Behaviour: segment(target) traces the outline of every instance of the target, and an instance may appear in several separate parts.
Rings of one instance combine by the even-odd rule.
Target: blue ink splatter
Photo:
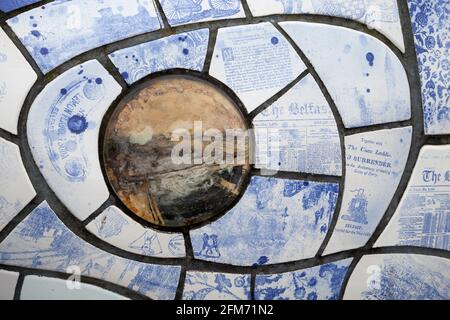
[[[279,43],[279,39],[276,37],[272,37],[271,42],[273,45],[277,45]]]
[[[375,58],[373,53],[369,52],[366,54],[366,58],[369,63],[370,66],[373,66],[374,64],[374,60]]]
[[[41,48],[40,51],[40,52],[42,55],[46,55],[50,52],[49,51],[48,49],[44,47],[45,48]]]
[[[88,123],[85,117],[84,116],[76,115],[75,115],[68,119],[68,127],[71,132],[76,134],[80,134],[84,132],[88,127]]]
[[[184,55],[188,55],[189,53],[189,49],[185,48],[184,50],[183,48],[183,53]]]

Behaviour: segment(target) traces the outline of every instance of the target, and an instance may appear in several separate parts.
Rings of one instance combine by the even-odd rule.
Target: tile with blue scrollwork
[[[183,296],[183,300],[250,300],[251,295],[250,290],[250,275],[229,274],[219,273],[189,272],[187,272],[186,277]]]
[[[450,134],[450,95],[449,91],[450,75],[450,56],[449,52],[450,48],[450,10],[448,1],[444,0],[424,1],[426,0],[408,0],[409,9],[411,17],[417,57],[418,59],[420,79],[421,79],[425,130],[426,134]]]
[[[0,301],[11,300],[13,300],[17,283],[17,281],[19,277],[19,273],[2,270],[0,270],[0,281],[1,285],[0,290]]]
[[[8,24],[17,35],[43,72],[46,73],[77,55],[103,45],[144,33],[160,29],[160,19],[153,0],[145,0],[141,1],[133,0],[57,0],[21,14],[8,20]],[[59,30],[55,33],[55,25]]]
[[[344,281],[347,271],[352,259],[348,259],[288,273],[269,275],[256,275],[255,296],[256,300],[338,300],[342,285]]]
[[[28,140],[35,161],[47,182],[59,198],[74,215],[82,221],[86,218],[107,200],[109,192],[101,170],[98,150],[99,132],[103,116],[110,105],[121,92],[121,88],[114,79],[97,60],[91,60],[67,71],[48,84],[35,99],[28,114],[27,125]]]
[[[39,2],[41,0],[3,0],[1,1],[0,2],[0,10],[5,12],[9,12],[20,8],[25,6]]]
[[[47,203],[45,201],[38,207],[10,233],[0,245],[0,263],[2,264],[68,273],[79,272],[84,276],[90,277],[110,282],[123,286],[154,299],[174,299],[179,279],[181,268],[177,266],[155,265],[143,263],[118,257],[99,249],[79,238],[62,223]]]
[[[448,166],[450,162],[450,145],[443,146],[426,146],[422,148],[415,168],[410,179],[409,184],[397,209],[375,246],[407,246],[426,247],[446,250],[450,250],[450,170]]]
[[[153,73],[170,69],[180,68],[198,71],[202,71],[206,57],[209,39],[209,29],[201,29],[175,35],[145,43],[132,47],[119,50],[109,55],[110,58],[117,68],[126,82],[130,85],[148,75]]]
[[[170,25],[174,26],[198,22],[220,20],[226,19],[245,18],[245,14],[240,0],[159,0]]]
[[[349,300],[450,300],[450,263],[448,259],[432,256],[409,254],[386,254],[384,255],[374,255],[364,256],[357,265],[350,278],[344,295],[344,299]]]
[[[113,206],[108,208],[86,227],[92,233],[104,241],[123,250],[146,256],[169,258],[185,257],[185,244],[183,234],[161,232],[145,227],[138,223],[122,212],[119,208]]]
[[[308,22],[282,22],[280,24],[310,60],[336,104],[344,124],[348,128],[359,127],[406,120],[410,119],[411,115],[410,88],[407,75],[402,63],[390,48],[378,39],[362,32],[342,27]]]
[[[249,187],[238,204],[219,220],[199,229],[191,231],[192,243],[195,257],[199,259],[242,266],[247,266],[280,263],[308,258],[315,256],[328,230],[331,218],[334,212],[339,189],[339,185],[331,183],[322,183],[262,177],[252,177]]]

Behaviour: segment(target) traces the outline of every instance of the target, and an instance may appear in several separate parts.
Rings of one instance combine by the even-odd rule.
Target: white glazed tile
[[[0,128],[17,135],[17,130],[19,115],[26,97],[30,89],[37,79],[37,75],[14,44],[9,38],[4,31],[0,27]]]
[[[373,37],[361,32],[342,27],[322,24],[302,22],[282,22],[280,24],[292,38],[309,59],[330,93],[340,113],[345,126],[350,128],[401,121],[410,119],[411,113],[409,84],[405,70],[397,57],[385,44]]]
[[[80,275],[111,282],[123,286],[154,299],[174,299],[178,285],[181,268],[177,266],[157,265],[143,263],[122,258],[103,251],[86,242],[78,237],[63,224],[45,201],[39,206],[13,230],[0,245],[0,264],[12,265],[16,266],[60,272],[72,274],[78,271]]]
[[[384,255],[374,255],[364,256],[360,261],[353,272],[348,282],[344,296],[344,300],[450,300],[450,262],[448,259],[432,256],[409,254],[386,254]]]
[[[118,69],[125,81],[129,84],[133,83],[152,73],[170,69],[180,68],[198,71],[202,71],[206,57],[209,39],[209,29],[202,29],[174,35],[131,47],[119,50],[109,55],[109,57]]]
[[[103,45],[144,33],[160,29],[160,18],[153,0],[57,0],[18,15],[7,22],[33,57],[42,71],[46,73],[65,62],[82,53]]]
[[[450,171],[449,167],[450,161],[450,145],[444,146],[426,146],[422,148],[415,168],[407,188],[399,205],[394,215],[375,245],[376,247],[387,246],[407,246],[426,247],[446,250],[450,250]]]
[[[256,168],[279,171],[300,172],[340,176],[342,172],[342,164],[341,147],[338,129],[332,112],[319,87],[312,76],[308,75],[292,88],[276,102],[257,116],[253,121],[256,140]]]
[[[324,253],[326,255],[341,251],[348,250],[364,246],[384,215],[394,195],[403,174],[411,145],[412,127],[401,128],[382,130],[352,135],[345,138],[347,166],[345,184],[341,210],[332,236]]]
[[[352,259],[347,259],[310,268],[282,274],[264,275],[257,275],[255,282],[255,300],[338,300],[342,285],[346,275],[347,271]]]
[[[98,151],[99,132],[103,116],[110,105],[121,92],[121,88],[109,73],[96,60],[92,60],[67,71],[48,84],[34,101],[29,113],[27,126],[28,130],[28,139],[35,161],[47,182],[59,198],[76,217],[83,220],[102,205],[108,199],[109,193],[100,166]]]
[[[249,275],[230,274],[218,273],[188,272],[186,277],[183,296],[183,300],[251,300],[250,285],[251,280]]]
[[[261,177],[254,176],[251,180],[249,187],[238,204],[220,219],[199,229],[191,231],[191,236],[195,259],[205,260],[242,266],[284,263],[313,257],[317,252],[324,239],[329,227],[331,218],[334,212],[339,190],[339,184],[312,182]]]
[[[159,0],[170,25],[173,26],[189,24],[199,22],[219,20],[228,19],[245,18],[245,14],[240,0],[194,0],[196,1],[188,0]]]
[[[37,195],[31,183],[24,167],[18,146],[1,138],[0,139],[0,231]]]
[[[19,277],[19,273],[2,270],[0,270],[0,301],[5,300],[13,300],[17,283],[18,277]]]
[[[183,235],[178,233],[164,233],[144,227],[129,217],[116,207],[113,206],[108,208],[86,227],[88,230],[99,238],[106,242],[123,250],[142,255],[147,256],[166,258],[185,257],[185,244]]]
[[[250,113],[252,111],[298,77],[306,68],[302,61],[290,44],[272,24],[268,23],[230,27],[219,29],[210,69],[210,74],[224,83],[232,89],[242,101]]]
[[[25,276],[20,295],[20,300],[47,300],[45,301],[54,300],[129,300],[127,298],[112,292],[90,284],[82,283],[75,284],[74,282],[70,282],[70,287],[67,280],[37,276]],[[79,288],[74,286],[79,285]]]
[[[366,25],[371,29],[375,29],[384,35],[396,45],[403,53],[405,49],[399,11],[396,0],[247,0],[250,10],[254,16],[262,16],[276,14],[310,14],[340,17],[357,21]]]

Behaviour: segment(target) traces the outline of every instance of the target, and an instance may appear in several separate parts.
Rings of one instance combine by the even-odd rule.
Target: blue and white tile
[[[263,16],[275,14],[309,14],[331,16],[354,20],[366,25],[371,29],[376,30],[384,35],[404,53],[405,49],[399,11],[396,0],[247,0],[250,10],[254,16]]]
[[[0,2],[0,10],[4,12],[9,12],[23,7],[29,5],[39,2],[41,0],[3,0],[1,1]]]
[[[166,233],[147,228],[136,222],[114,205],[108,208],[86,227],[89,231],[100,239],[114,246],[123,250],[145,256],[165,258],[176,258],[185,257],[185,243],[183,234],[177,233]]]
[[[346,177],[341,210],[332,236],[325,250],[324,255],[357,248],[364,246],[369,239],[384,215],[395,193],[403,174],[410,150],[412,134],[412,127],[404,127],[370,132],[348,136],[345,140],[346,146]]]
[[[120,295],[96,286],[80,282],[70,281],[73,279],[68,279],[66,280],[32,275],[32,276],[25,276],[20,295],[20,300],[43,300],[47,301],[60,300],[109,300],[130,300],[125,297]]]
[[[46,73],[65,62],[82,53],[101,46],[137,35],[157,30],[161,28],[159,15],[153,0],[57,0],[28,11],[8,20],[7,22],[33,57],[42,71]]]
[[[332,112],[319,87],[312,76],[308,75],[292,88],[272,105],[256,116],[253,122],[256,140],[256,168],[278,171],[299,172],[340,176],[342,172],[342,164],[341,145],[336,121]]]
[[[210,74],[231,88],[243,102],[249,112],[255,109],[298,77],[306,68],[304,64],[291,45],[271,23],[262,23],[258,24],[229,27],[219,29],[210,69]]]
[[[0,27],[0,128],[16,135],[18,132],[18,121],[22,107],[30,89],[37,79],[37,75],[17,48],[4,31]]]
[[[450,162],[450,145],[443,146],[426,146],[422,148],[415,168],[412,174],[410,181],[401,201],[394,215],[376,243],[375,247],[390,246],[407,246],[426,247],[446,250],[450,250],[450,170],[449,166]]]
[[[19,277],[19,273],[2,270],[0,270],[0,301],[11,300],[15,299],[14,298],[17,281]]]
[[[121,88],[109,73],[95,59],[80,65],[76,66],[62,74],[46,86],[33,103],[29,112],[27,125],[28,139],[35,162],[49,185],[59,198],[74,215],[82,221],[86,218],[106,201],[110,195],[101,170],[98,149],[99,132],[103,116],[110,105],[121,92]]]
[[[245,14],[240,0],[159,0],[170,25],[175,26],[207,21],[213,21],[227,19],[245,18]]]
[[[450,28],[449,24],[450,18],[450,10],[448,0],[436,0],[432,1],[418,0],[408,0],[409,9],[412,22],[412,29],[414,36],[415,43],[422,89],[422,96],[424,112],[425,133],[432,135],[450,134],[450,95],[449,91],[450,75]]]
[[[338,108],[345,127],[350,128],[408,120],[411,116],[411,109],[409,84],[405,70],[397,56],[384,43],[373,37],[364,33],[343,27],[307,22],[282,22],[281,25],[309,59],[321,78]]]
[[[287,273],[270,275],[256,275],[255,296],[256,300],[338,300],[343,282],[352,259],[347,259],[310,268]]]
[[[122,258],[103,251],[86,242],[78,237],[63,224],[45,201],[39,206],[13,230],[0,245],[0,264],[60,272],[79,275],[98,279],[117,284],[123,286],[154,299],[163,300],[174,299],[178,285],[181,268],[177,266],[147,264]]]
[[[150,74],[171,69],[180,68],[198,71],[202,71],[205,62],[209,39],[209,29],[200,29],[167,37],[119,50],[109,55],[110,58],[117,68],[126,82],[130,85]]]
[[[250,284],[251,280],[250,275],[230,274],[206,272],[200,272],[190,271],[192,272],[187,272],[186,277],[183,296],[183,300],[251,300]]]
[[[191,236],[194,254],[197,259],[242,266],[246,266],[281,263],[309,258],[315,256],[328,230],[331,218],[334,212],[339,190],[339,184],[312,182],[261,177],[254,176],[251,180],[249,187],[238,204],[220,219],[202,228],[191,231]]]
[[[358,264],[352,274],[347,285],[344,297],[345,300],[450,300],[450,260],[443,258],[431,256],[410,254],[387,254],[385,255],[374,255],[364,256]]]
[[[36,195],[36,193],[24,167],[18,146],[1,138],[0,139],[0,231],[30,203]]]

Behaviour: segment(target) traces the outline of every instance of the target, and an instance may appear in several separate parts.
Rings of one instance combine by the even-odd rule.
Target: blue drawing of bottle
[[[366,225],[368,224],[367,213],[368,201],[366,195],[364,194],[365,190],[363,189],[358,189],[350,192],[355,193],[349,204],[348,210],[348,214],[342,216],[343,220],[351,221],[362,224]]]

